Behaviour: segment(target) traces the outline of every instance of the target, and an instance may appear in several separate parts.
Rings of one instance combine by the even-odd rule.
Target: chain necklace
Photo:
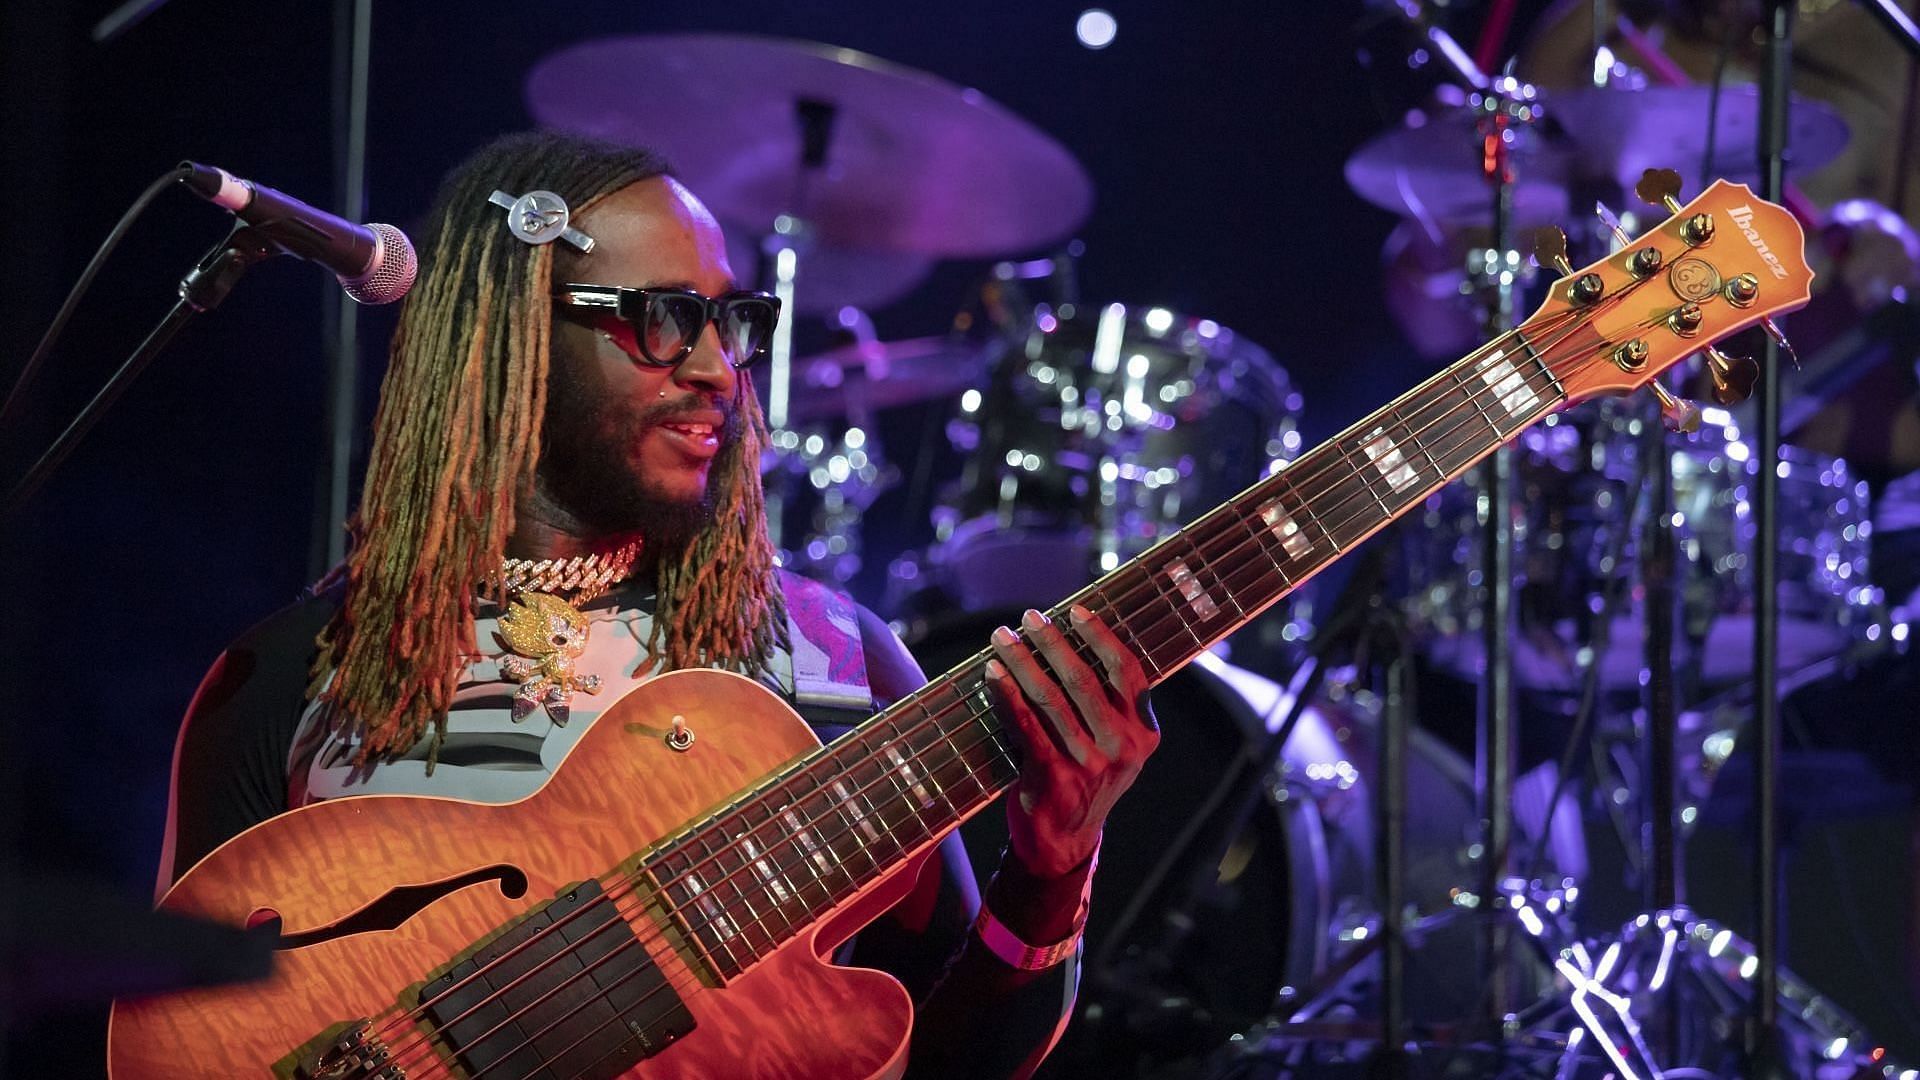
[[[510,653],[499,660],[503,675],[518,682],[511,714],[516,723],[541,706],[556,725],[566,724],[575,692],[597,694],[601,688],[600,676],[575,674],[575,663],[586,649],[590,622],[578,608],[629,576],[642,548],[638,539],[610,552],[546,560],[507,559],[487,581],[513,597],[498,621],[497,642]]]

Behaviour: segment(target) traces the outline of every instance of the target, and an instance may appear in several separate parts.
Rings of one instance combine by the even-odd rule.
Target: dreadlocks
[[[431,727],[430,770],[445,734],[446,714],[473,642],[473,603],[477,586],[501,565],[515,522],[515,494],[531,481],[540,453],[549,371],[551,293],[557,244],[531,245],[514,238],[490,193],[547,190],[559,194],[576,213],[632,183],[667,173],[665,162],[650,150],[613,146],[555,132],[509,135],[484,147],[447,177],[428,220],[420,280],[406,301],[390,350],[363,497],[353,520],[343,603],[319,637],[311,690],[328,707],[333,723],[357,729],[360,764],[405,752]],[[678,552],[654,552],[657,599],[649,651],[669,669],[705,665],[758,673],[784,637],[785,616],[757,471],[766,432],[750,380],[740,380],[739,433],[714,463],[714,520]]]

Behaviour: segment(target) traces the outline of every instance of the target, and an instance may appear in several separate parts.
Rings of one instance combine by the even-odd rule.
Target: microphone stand
[[[9,518],[30,498],[173,337],[193,317],[219,306],[252,265],[281,252],[258,227],[240,224],[219,243],[179,282],[179,301],[39,459],[10,490],[0,508],[0,522]]]

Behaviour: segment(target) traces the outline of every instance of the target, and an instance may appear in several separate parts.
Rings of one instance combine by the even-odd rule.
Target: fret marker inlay
[[[934,804],[934,799],[926,786],[917,779],[911,764],[897,746],[889,745],[884,752],[913,794],[920,800],[922,809],[930,809]]]
[[[790,899],[791,893],[774,869],[768,862],[754,843],[751,837],[741,837],[740,841],[745,855],[749,858],[756,873],[773,894],[777,902],[783,903]]]
[[[708,919],[708,926],[714,930],[717,940],[724,942],[735,936],[738,931],[725,909],[707,890],[706,885],[697,874],[689,873],[684,878],[686,891],[694,899],[696,906]]]
[[[1419,483],[1419,477],[1417,472],[1391,438],[1386,435],[1384,428],[1376,428],[1362,450],[1397,494]]]
[[[843,781],[835,781],[832,790],[840,798],[846,809],[853,817],[860,831],[864,833],[869,841],[877,841],[880,833],[870,821]]]
[[[829,872],[832,867],[828,860],[827,849],[823,849],[816,841],[811,831],[803,826],[797,814],[790,808],[782,813],[782,819],[792,832],[804,851],[808,853],[820,872]]]
[[[1501,404],[1513,418],[1520,418],[1531,410],[1541,399],[1526,383],[1525,379],[1505,356],[1505,350],[1496,350],[1478,365],[1478,372],[1486,385],[1493,389]]]
[[[1206,592],[1187,565],[1181,561],[1175,561],[1169,567],[1167,573],[1174,587],[1193,609],[1196,615],[1203,621],[1213,619],[1219,612],[1216,603]]]
[[[1302,558],[1312,551],[1312,545],[1298,525],[1281,507],[1278,498],[1263,505],[1259,513],[1261,519],[1280,543],[1282,548],[1289,557],[1295,559]]]

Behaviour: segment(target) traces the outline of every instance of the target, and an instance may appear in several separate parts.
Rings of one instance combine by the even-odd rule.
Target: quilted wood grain
[[[320,803],[282,815],[233,838],[184,875],[161,901],[161,909],[242,924],[261,909],[279,912],[286,935],[331,925],[397,886],[447,880],[496,864],[517,867],[530,882],[524,897],[508,900],[495,882],[471,885],[445,897],[393,931],[360,934],[278,954],[277,972],[268,982],[116,1002],[109,1027],[109,1071],[112,1078],[269,1076],[270,1066],[332,1025],[377,1013],[467,948],[573,883],[603,874],[818,744],[804,722],[779,699],[748,679],[719,671],[683,671],[662,676],[636,688],[597,718],[543,789],[513,804],[487,805],[440,798],[376,795]],[[702,1077],[856,1077],[897,1075],[903,1067],[912,1014],[906,991],[884,973],[829,966],[820,957],[908,891],[932,844],[925,844],[897,869],[839,907],[812,934],[801,934],[724,988],[681,989],[696,1030],[627,1074],[649,1080]],[[676,988],[698,980],[687,961],[664,946],[635,902],[621,907]],[[663,743],[675,714],[684,715],[697,740],[683,753]],[[408,1077],[459,1075],[433,1062]]]

